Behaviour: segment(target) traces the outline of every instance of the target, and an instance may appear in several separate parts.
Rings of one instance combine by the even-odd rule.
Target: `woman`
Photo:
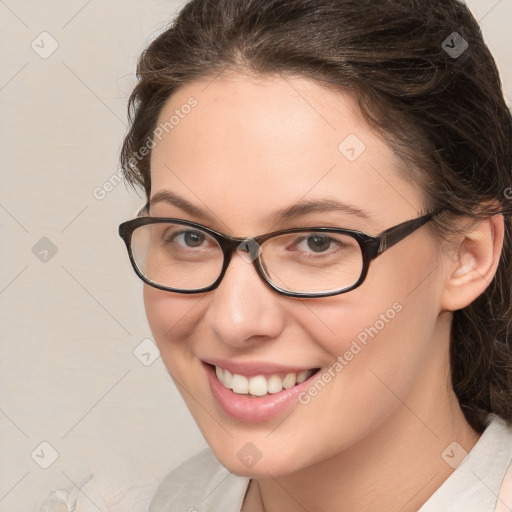
[[[502,94],[495,63],[468,8],[457,0],[358,0],[193,0],[184,7],[173,24],[146,49],[138,65],[139,81],[130,99],[131,125],[120,156],[129,182],[143,186],[148,201],[137,218],[119,226],[136,272],[145,281],[144,298],[149,323],[165,364],[210,447],[171,473],[161,484],[152,501],[150,511],[418,511],[487,511],[512,509],[509,478],[512,454],[511,251],[512,121]]]

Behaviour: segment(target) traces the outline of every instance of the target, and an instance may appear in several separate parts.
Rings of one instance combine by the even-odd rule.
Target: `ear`
[[[504,215],[498,214],[491,217],[474,221],[464,234],[458,237],[452,257],[446,256],[448,275],[443,291],[441,306],[443,310],[454,311],[466,307],[485,291],[494,277],[500,258],[504,235]]]

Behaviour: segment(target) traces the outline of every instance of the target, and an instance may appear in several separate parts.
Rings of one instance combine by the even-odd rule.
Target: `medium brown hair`
[[[512,424],[512,337],[511,278],[512,119],[503,97],[499,75],[493,57],[484,42],[479,26],[464,3],[453,0],[193,0],[184,7],[168,29],[153,41],[140,57],[137,70],[138,82],[129,100],[130,128],[122,146],[121,163],[129,183],[143,186],[148,199],[151,191],[150,155],[140,158],[140,150],[153,135],[159,115],[165,103],[178,88],[193,81],[231,71],[262,76],[300,76],[353,95],[369,123],[379,131],[403,162],[403,170],[425,190],[426,210],[449,204],[448,212],[432,224],[440,236],[449,232],[450,213],[478,217],[502,213],[505,218],[505,241],[497,273],[485,292],[466,308],[454,312],[451,334],[451,366],[453,387],[468,421],[478,432],[483,430],[487,414],[492,411]]]

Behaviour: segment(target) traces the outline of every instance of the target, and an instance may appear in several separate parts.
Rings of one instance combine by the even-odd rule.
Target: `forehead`
[[[206,78],[179,88],[165,104],[159,116],[151,159],[152,196],[163,190],[169,190],[208,210],[228,227],[241,227],[248,230],[260,229],[273,212],[303,200],[331,199],[348,203],[381,218],[384,226],[399,216],[412,217],[421,209],[422,199],[420,190],[413,183],[402,180],[398,172],[399,160],[379,135],[370,128],[350,95],[330,89],[307,79],[276,76],[261,78],[232,74],[226,76]]]

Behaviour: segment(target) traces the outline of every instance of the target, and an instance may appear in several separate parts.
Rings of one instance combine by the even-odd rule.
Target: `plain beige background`
[[[126,128],[126,99],[133,85],[137,57],[148,42],[163,29],[183,2],[156,0],[78,0],[39,2],[24,0],[0,0],[0,39],[2,58],[0,69],[0,130],[1,136],[0,215],[2,260],[0,270],[0,512],[35,512],[52,487],[67,486],[109,464],[122,464],[134,473],[149,471],[157,478],[205,445],[154,349],[143,309],[140,283],[129,266],[125,249],[117,233],[117,224],[134,216],[144,201],[117,179],[117,154]],[[508,104],[512,95],[512,61],[510,27],[512,0],[473,0],[468,3],[480,22],[486,39],[500,66]]]

